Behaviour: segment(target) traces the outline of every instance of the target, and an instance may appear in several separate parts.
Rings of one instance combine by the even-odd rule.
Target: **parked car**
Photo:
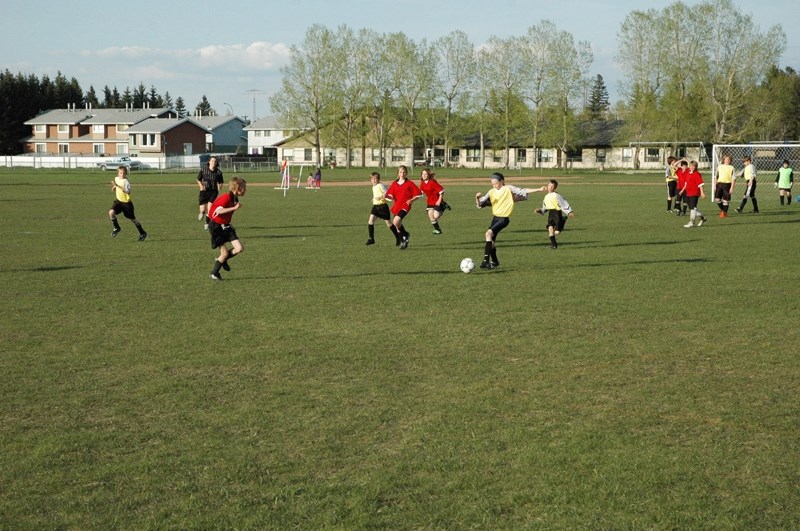
[[[140,168],[142,164],[140,161],[131,159],[130,157],[125,156],[121,157],[111,158],[97,163],[97,166],[101,168],[104,172],[107,169],[116,169],[122,166],[126,166],[129,170]]]

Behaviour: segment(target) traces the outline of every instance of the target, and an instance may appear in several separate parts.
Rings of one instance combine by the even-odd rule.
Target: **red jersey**
[[[393,181],[386,193],[386,197],[393,199],[393,204],[391,208],[391,212],[396,215],[402,210],[410,211],[411,205],[410,200],[423,194],[415,183],[410,180],[406,179],[401,185],[397,180]]]
[[[676,172],[677,180],[677,187],[678,191],[682,190],[687,181],[687,176],[689,172],[689,168],[678,168]]]
[[[220,225],[231,223],[231,220],[234,210],[218,216],[215,213],[219,207],[226,208],[230,208],[238,203],[238,197],[232,192],[228,192],[218,197],[212,204],[209,217],[211,220]]]
[[[440,195],[444,192],[444,188],[434,179],[427,179],[429,181],[421,180],[419,187],[421,192],[425,194],[428,208],[434,206],[438,203]]]
[[[703,181],[701,173],[697,171],[691,172],[692,171],[686,173],[686,197],[696,197],[700,196],[700,188],[703,184]]]

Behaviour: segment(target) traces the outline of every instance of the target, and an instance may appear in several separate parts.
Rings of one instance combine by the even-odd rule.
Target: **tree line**
[[[368,29],[355,30],[343,25],[333,30],[319,24],[309,27],[302,43],[291,48],[290,62],[282,68],[282,88],[270,98],[272,108],[289,126],[311,129],[319,161],[321,145],[334,145],[361,152],[365,161],[370,147],[379,146],[382,153],[392,145],[445,146],[479,146],[481,162],[488,150],[497,150],[507,167],[509,146],[558,148],[565,164],[568,153],[583,141],[581,122],[616,119],[622,122],[616,141],[623,144],[634,141],[731,143],[767,140],[800,140],[800,76],[791,68],[780,69],[777,64],[786,46],[786,37],[779,24],[763,32],[729,0],[709,0],[690,7],[679,1],[661,10],[632,11],[619,26],[617,58],[624,71],[621,99],[612,109],[602,75],[589,76],[593,59],[591,46],[545,20],[529,28],[523,36],[493,37],[478,49],[462,31],[455,31],[433,42],[411,40],[403,33],[380,34]],[[536,155],[525,164],[536,165]]]
[[[32,74],[12,73],[7,69],[0,74],[0,153],[9,155],[21,153],[21,139],[30,135],[30,127],[23,124],[44,110],[65,109],[69,106],[100,108],[172,108],[181,118],[186,116],[188,112],[183,98],[178,97],[174,102],[168,91],[161,96],[153,85],[148,89],[141,83],[133,89],[126,87],[122,93],[115,87],[105,86],[99,96],[92,85],[85,94],[75,77],[68,79],[59,71],[54,79],[46,75],[40,78]],[[204,115],[215,114],[205,94],[195,108],[195,112]]]

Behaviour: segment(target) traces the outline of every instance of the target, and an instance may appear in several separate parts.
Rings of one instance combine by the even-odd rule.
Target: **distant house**
[[[24,123],[32,127],[32,135],[22,139],[23,153],[97,155],[117,156],[129,154],[128,129],[139,122],[152,118],[168,118],[176,116],[175,112],[167,108],[143,109],[95,109],[88,107],[80,109],[73,106],[66,109],[47,110]]]
[[[210,116],[190,116],[191,120],[205,127],[209,130],[207,137],[205,151],[219,153],[236,153],[240,150],[246,150],[248,143],[248,138],[244,131],[246,123],[243,119],[237,116],[223,116],[214,115]]]
[[[169,155],[191,155],[206,152],[206,142],[209,129],[189,118],[149,118],[128,128],[130,151],[133,156],[158,154]]]
[[[256,120],[244,129],[247,135],[247,152],[251,155],[264,155],[277,157],[277,151],[276,146],[300,132],[297,128],[286,128],[280,120],[275,116],[267,116]]]

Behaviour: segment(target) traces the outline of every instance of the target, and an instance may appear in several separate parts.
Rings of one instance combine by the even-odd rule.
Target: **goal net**
[[[709,196],[713,202],[716,185],[717,168],[722,162],[723,157],[730,156],[737,173],[743,169],[743,159],[749,156],[756,170],[756,181],[757,185],[756,196],[765,205],[778,203],[778,190],[774,185],[779,170],[782,166],[784,160],[788,160],[792,168],[800,168],[800,144],[774,143],[755,143],[751,144],[714,144],[711,169],[711,188]],[[746,187],[739,177],[731,198],[731,205],[737,205],[745,192]]]

